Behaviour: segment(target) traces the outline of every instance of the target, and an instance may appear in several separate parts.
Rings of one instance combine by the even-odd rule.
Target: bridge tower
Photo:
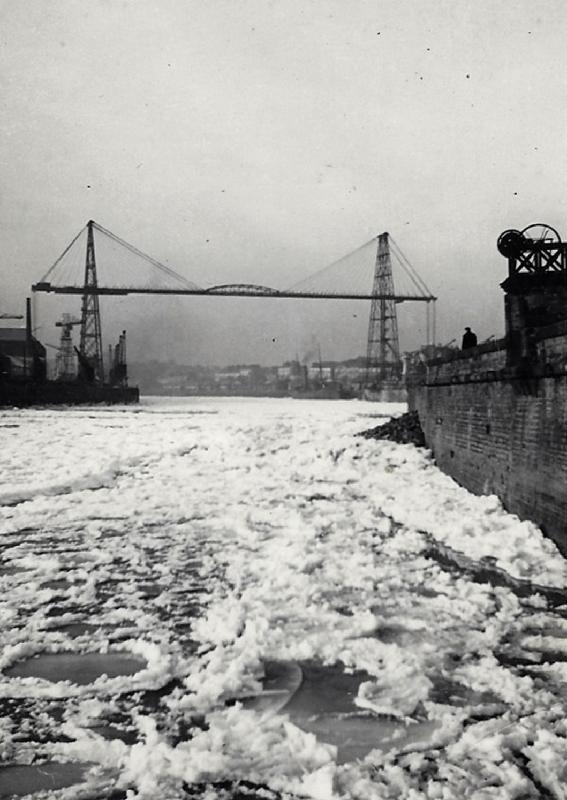
[[[80,343],[79,351],[82,363],[87,363],[92,368],[94,381],[102,383],[104,379],[102,348],[101,323],[98,294],[94,290],[98,289],[93,227],[94,223],[91,219],[87,224],[87,244],[81,318]]]
[[[378,242],[372,293],[374,296],[371,302],[368,333],[365,381],[366,387],[380,389],[387,384],[391,385],[399,382],[402,374],[402,362],[400,356],[395,296],[390,251],[389,234],[385,232],[378,236]]]

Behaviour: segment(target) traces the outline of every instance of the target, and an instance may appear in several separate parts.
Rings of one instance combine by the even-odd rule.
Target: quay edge
[[[104,404],[130,404],[139,402],[139,387],[130,387],[90,384],[78,382],[74,383],[66,383],[46,380],[42,382],[33,382],[0,381],[0,407],[25,407],[59,405]]]
[[[509,262],[509,277],[502,284],[505,294],[506,336],[502,339],[413,364],[407,373],[408,407],[418,413],[426,442],[440,468],[473,493],[498,495],[506,509],[522,518],[534,521],[558,546],[563,555],[567,557],[567,244],[559,241],[536,241],[526,238],[514,251],[506,254]]]

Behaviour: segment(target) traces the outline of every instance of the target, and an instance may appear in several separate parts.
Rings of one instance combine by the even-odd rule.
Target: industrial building
[[[0,328],[0,376],[3,378],[42,381],[46,376],[46,351],[44,346],[24,328]]]

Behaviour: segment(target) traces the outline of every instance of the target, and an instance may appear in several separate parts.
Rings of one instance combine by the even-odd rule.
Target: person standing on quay
[[[466,327],[465,332],[462,339],[462,348],[463,350],[471,348],[477,346],[477,337],[475,333],[471,331],[471,327]]]

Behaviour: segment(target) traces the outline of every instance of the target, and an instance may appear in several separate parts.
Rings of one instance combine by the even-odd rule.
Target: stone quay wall
[[[418,412],[427,444],[440,468],[469,490],[477,494],[496,494],[509,511],[537,523],[567,557],[567,320],[532,331],[531,344],[534,355],[529,364],[511,364],[509,342],[504,339],[426,363],[412,373],[408,381],[408,401],[410,409]]]

